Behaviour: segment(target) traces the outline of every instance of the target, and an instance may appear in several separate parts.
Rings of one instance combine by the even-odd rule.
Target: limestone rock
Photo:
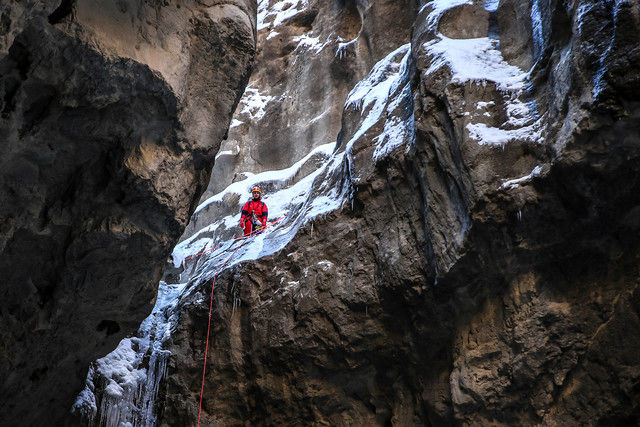
[[[412,36],[380,49],[373,41],[371,70],[344,99],[340,133],[331,166],[315,180],[310,196],[322,196],[322,186],[347,183],[349,196],[339,210],[306,222],[284,248],[268,256],[224,270],[216,281],[212,335],[203,403],[205,423],[212,425],[244,424],[513,425],[638,424],[640,379],[638,281],[640,189],[639,54],[637,2],[557,1],[459,1],[422,1],[411,13]],[[164,424],[187,424],[196,417],[210,285],[206,261],[199,263],[190,279],[194,290],[181,301],[181,317],[169,347],[173,355],[163,394]],[[231,132],[263,142],[291,131],[275,117],[273,130],[248,122]],[[295,99],[286,118],[295,124],[325,110]],[[319,22],[320,12],[299,6],[290,23]],[[391,15],[374,11],[391,3],[371,1],[367,10],[372,23]],[[378,34],[394,33],[394,23],[378,25]],[[280,35],[262,33],[263,46]],[[293,76],[279,76],[283,86],[294,84]],[[244,154],[235,163],[253,164]],[[264,2],[275,12],[281,2]],[[316,81],[327,75],[318,70]]]
[[[240,0],[207,2],[65,1],[60,2],[11,2],[0,5],[0,133],[3,142],[0,151],[0,269],[3,275],[0,338],[1,405],[3,423],[29,425],[58,424],[68,416],[75,395],[80,391],[90,362],[114,348],[121,338],[133,332],[150,310],[167,255],[182,232],[208,179],[220,142],[226,134],[233,110],[247,83],[255,48],[255,2]]]

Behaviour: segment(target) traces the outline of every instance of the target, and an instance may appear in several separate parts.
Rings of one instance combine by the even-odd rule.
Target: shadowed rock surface
[[[348,182],[351,192],[343,208],[308,223],[284,249],[272,255],[225,270],[217,279],[203,410],[207,425],[253,424],[412,425],[584,425],[640,423],[640,303],[639,284],[640,178],[640,70],[639,9],[636,1],[604,2],[592,1],[538,2],[510,1],[420,2],[414,10],[412,36],[372,55],[377,61],[404,43],[411,43],[382,60],[345,104],[335,158],[343,157],[342,167],[330,168],[315,181],[310,193],[315,197],[327,182]],[[172,336],[169,377],[161,392],[166,426],[192,424],[197,412],[211,283],[202,263],[189,283],[201,289],[180,301],[181,318]],[[367,99],[362,91],[388,84],[390,75],[396,75],[385,98]]]
[[[61,423],[68,415],[76,394],[81,390],[90,361],[109,352],[149,314],[166,259],[206,187],[217,150],[228,129],[231,116],[249,78],[255,47],[255,2],[247,0],[205,2],[69,1],[56,2],[4,2],[0,8],[0,269],[2,276],[0,363],[2,422],[8,425],[51,425]]]

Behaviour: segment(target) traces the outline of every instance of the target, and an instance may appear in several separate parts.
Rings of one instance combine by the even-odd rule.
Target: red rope
[[[215,281],[217,276],[226,266],[230,260],[249,240],[246,238],[224,262],[218,270],[213,274],[212,282],[209,313],[208,320],[207,336],[206,340],[204,360],[203,369],[201,391],[199,405],[198,419],[197,426],[200,426],[201,413],[203,397],[206,368],[210,332],[213,302],[213,297],[215,286]],[[267,227],[280,221],[285,217],[282,217],[266,225]],[[252,236],[255,232],[249,235],[240,237],[240,238]],[[259,231],[265,230],[263,229]]]
[[[206,367],[207,356],[208,350],[210,330],[212,310],[213,299],[213,295],[215,287],[215,280],[216,276],[214,275],[212,282],[211,295],[210,299],[209,318],[206,341],[204,362],[203,367],[202,383],[201,390],[199,406],[198,421],[197,425],[200,425],[201,412],[204,386]]]
[[[206,340],[204,361],[203,366],[203,370],[201,390],[199,406],[198,421],[197,425],[199,427],[200,423],[202,404],[204,387],[206,367],[211,323],[213,301],[213,297],[215,286],[215,281],[217,276],[227,264],[232,257],[243,247],[246,242],[245,241],[229,256],[218,270],[214,275],[212,279],[212,284],[210,300],[210,304],[208,322],[207,336]]]
[[[219,245],[215,247],[204,251],[188,257],[184,259],[186,261],[198,256],[200,256],[204,254],[214,250],[222,246],[220,245]]]

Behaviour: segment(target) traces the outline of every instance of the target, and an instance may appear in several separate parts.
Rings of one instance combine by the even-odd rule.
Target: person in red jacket
[[[267,223],[268,213],[268,209],[265,203],[261,201],[261,188],[256,186],[252,188],[252,198],[243,206],[240,223],[240,227],[244,229],[244,234],[248,235],[255,231],[265,227]]]

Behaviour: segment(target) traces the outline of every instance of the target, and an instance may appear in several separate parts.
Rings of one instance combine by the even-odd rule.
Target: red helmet
[[[256,192],[261,193],[261,191],[260,187],[256,186],[255,186],[251,189],[251,193],[252,193]]]

